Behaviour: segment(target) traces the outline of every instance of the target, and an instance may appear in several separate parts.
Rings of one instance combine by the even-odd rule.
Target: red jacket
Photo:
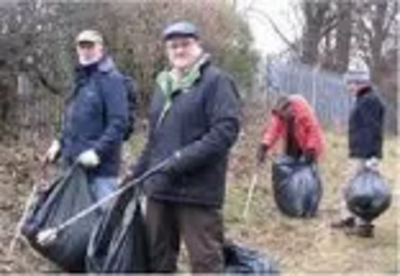
[[[324,146],[322,130],[316,117],[311,107],[303,96],[299,95],[291,95],[289,99],[291,106],[290,106],[294,119],[295,131],[294,136],[299,146],[303,152],[309,150],[315,152],[317,158],[321,156]],[[285,121],[273,112],[269,122],[264,129],[263,138],[262,142],[270,148],[274,146],[279,139],[286,137],[287,130]]]

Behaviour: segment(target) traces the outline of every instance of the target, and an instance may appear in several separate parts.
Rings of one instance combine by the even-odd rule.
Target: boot
[[[361,237],[366,238],[373,238],[374,236],[374,225],[372,224],[365,224],[361,225],[358,225],[347,232],[347,234]]]

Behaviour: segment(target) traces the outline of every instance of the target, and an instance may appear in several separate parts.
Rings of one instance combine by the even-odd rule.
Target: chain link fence
[[[347,90],[343,79],[343,75],[303,64],[299,63],[287,62],[279,58],[269,58],[264,67],[264,81],[265,89],[263,89],[269,102],[281,95],[297,94],[301,94],[307,99],[314,109],[318,118],[325,128],[341,132],[346,131],[348,126],[348,120],[355,98]],[[397,108],[396,103],[389,100],[382,92],[379,87],[374,86],[386,108],[385,130],[389,133],[397,134]]]
[[[338,74],[313,67],[303,64],[286,62],[279,59],[269,59],[266,64],[265,76],[266,84],[266,93],[270,94],[269,97],[276,97],[280,95],[297,94],[303,95],[313,107],[321,123],[327,128],[342,131],[347,130],[347,123],[349,115],[354,99],[346,89],[342,76]]]

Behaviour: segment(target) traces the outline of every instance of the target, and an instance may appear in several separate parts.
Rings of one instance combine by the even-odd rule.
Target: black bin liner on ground
[[[46,258],[53,262],[61,268],[70,272],[83,272],[85,268],[85,259],[88,242],[94,225],[102,214],[99,212],[94,212],[72,225],[57,233],[56,239],[51,243],[44,245],[37,243],[37,235],[40,231],[56,227],[91,205],[95,203],[95,198],[88,182],[87,176],[83,168],[76,165],[60,173],[59,175],[47,189],[38,191],[35,197],[34,203],[30,207],[29,212],[22,226],[21,231],[33,248]]]
[[[92,234],[88,248],[86,262],[87,272],[94,273],[144,273],[150,271],[149,264],[149,257],[145,225],[139,197],[141,193],[133,187],[119,196],[108,212],[101,220]]]
[[[275,261],[260,253],[254,250],[229,242],[224,246],[225,268],[225,274],[243,274],[266,275],[279,275],[279,270],[278,266]]]
[[[272,166],[272,177],[274,197],[279,210],[284,214],[291,217],[313,217],[316,215],[322,195],[322,184],[316,165],[297,160],[287,156],[277,157]]]
[[[391,201],[391,193],[389,185],[385,181],[379,172],[366,168],[365,168],[356,175],[348,184],[345,190],[345,198],[348,209],[354,214],[366,221],[372,221],[378,217],[389,208]]]

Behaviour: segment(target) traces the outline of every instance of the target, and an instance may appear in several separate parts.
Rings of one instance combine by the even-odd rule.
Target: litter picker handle
[[[17,225],[15,229],[14,234],[9,246],[8,251],[8,256],[12,255],[18,239],[20,238],[21,234],[21,230],[23,226],[23,224],[26,219],[27,218],[29,209],[31,205],[34,200],[37,190],[37,186],[33,186],[33,187],[30,193],[26,202],[23,210],[23,214]]]
[[[243,218],[246,222],[247,221],[251,203],[252,202],[256,186],[257,185],[260,172],[260,168],[262,167],[262,164],[257,164],[254,169],[254,172],[251,179],[250,186],[248,190],[245,206],[243,213]],[[267,159],[273,163],[275,160],[275,158],[273,156],[267,155]]]
[[[135,179],[126,179],[123,181],[127,184],[124,185],[116,191],[109,195],[103,198],[94,204],[83,210],[79,213],[69,219],[55,228],[55,232],[61,231],[75,223],[79,220],[93,212],[104,205],[112,200],[122,194],[130,188],[137,184],[142,182],[152,175],[166,166],[170,162],[169,158],[165,160],[149,170],[139,177]]]
[[[248,215],[250,209],[250,205],[253,198],[254,191],[258,181],[258,172],[255,172],[252,177],[246,200],[245,207],[243,213],[243,217],[245,221],[247,221]]]

